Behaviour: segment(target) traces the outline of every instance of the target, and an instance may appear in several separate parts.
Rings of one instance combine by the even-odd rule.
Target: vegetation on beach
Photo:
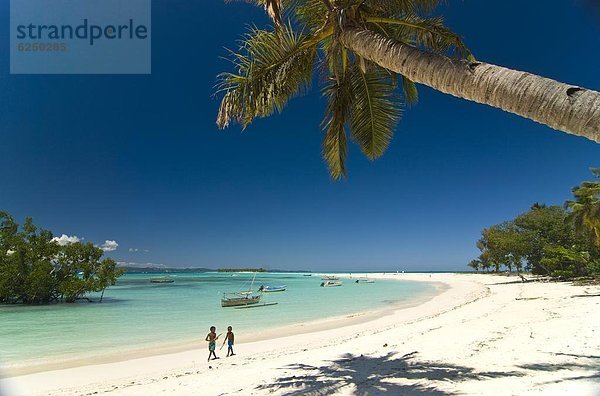
[[[566,278],[600,274],[600,181],[587,181],[573,189],[574,200],[566,202],[564,206],[547,206],[535,203],[528,212],[521,214],[514,219],[487,228],[482,231],[482,236],[477,245],[481,252],[480,256],[468,264],[472,269],[499,272],[500,270],[517,271],[527,270],[537,274]],[[592,169],[593,174],[600,179],[600,170]]]
[[[476,60],[459,36],[445,26],[441,17],[431,15],[442,0],[247,0],[266,9],[274,27],[265,29],[254,27],[242,38],[238,51],[230,51],[234,72],[221,73],[218,91],[222,98],[217,120],[220,129],[237,122],[245,129],[256,118],[266,117],[282,110],[290,99],[307,91],[313,81],[323,82],[322,92],[327,101],[322,127],[324,131],[323,154],[333,179],[345,177],[348,134],[368,158],[373,160],[381,156],[389,145],[405,104],[415,103],[418,98],[416,82],[448,94],[502,109],[547,125],[553,128],[600,142],[600,93],[527,73],[508,69]],[[321,74],[317,80],[313,74]]]
[[[91,292],[101,292],[100,302],[107,287],[114,284],[124,270],[116,267],[116,262],[109,258],[102,259],[104,251],[90,243],[75,242],[61,246],[54,239],[52,232],[35,227],[31,218],[27,218],[21,228],[8,213],[0,211],[0,303],[44,304],[62,301],[71,303]]]

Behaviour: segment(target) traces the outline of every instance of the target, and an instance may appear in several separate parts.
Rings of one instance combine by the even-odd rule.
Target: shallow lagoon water
[[[287,285],[287,291],[263,294],[262,301],[278,305],[248,309],[221,308],[220,303],[221,293],[248,289],[253,275],[248,273],[170,273],[166,274],[128,274],[121,277],[117,284],[106,291],[103,303],[58,304],[47,306],[0,306],[0,367],[21,367],[46,361],[60,361],[106,354],[125,353],[140,349],[179,344],[199,340],[199,345],[204,349],[203,339],[211,325],[217,326],[219,334],[230,324],[238,336],[248,339],[264,330],[336,316],[383,309],[412,302],[437,293],[435,284],[390,280],[379,280],[371,284],[356,284],[353,279],[343,278],[343,287],[320,288],[321,277],[316,275],[308,277],[301,274],[258,274],[254,284],[254,290],[261,285]],[[168,274],[175,283],[159,284],[151,283],[150,278]]]

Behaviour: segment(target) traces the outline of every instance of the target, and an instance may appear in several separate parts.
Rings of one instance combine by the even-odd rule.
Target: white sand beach
[[[293,326],[281,330],[279,334],[255,335],[262,341],[248,342],[253,336],[239,334],[235,357],[225,358],[225,350],[220,351],[220,359],[206,363],[206,344],[199,335],[198,348],[188,351],[64,369],[0,379],[0,394],[5,395],[149,395],[164,394],[183,395],[340,394],[344,395],[403,394],[492,394],[496,395],[549,394],[600,395],[600,297],[589,295],[600,293],[599,286],[574,286],[569,283],[520,282],[518,277],[468,274],[369,274],[370,277],[439,282],[448,286],[442,293],[419,305],[398,310],[384,317],[353,315],[322,326]]]

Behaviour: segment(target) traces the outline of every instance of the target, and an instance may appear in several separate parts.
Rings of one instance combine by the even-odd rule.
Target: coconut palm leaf
[[[371,161],[382,155],[389,145],[396,125],[401,115],[401,109],[398,97],[395,93],[396,83],[385,70],[378,67],[370,67],[365,74],[358,65],[353,65],[348,73],[351,87],[352,99],[350,110],[350,130],[353,140],[360,146],[362,151]]]
[[[339,80],[331,78],[323,90],[323,94],[328,100],[326,115],[321,125],[325,131],[325,137],[323,143],[323,157],[327,164],[331,177],[336,180],[346,176],[346,169],[345,165],[347,154],[347,148],[346,125],[348,117],[348,113],[352,100],[352,96],[351,89],[345,76]]]
[[[239,123],[245,128],[255,117],[266,117],[277,111],[281,111],[289,99],[304,92],[310,85],[312,71],[316,53],[316,43],[311,44],[307,35],[295,33],[291,27],[285,26],[276,32],[252,28],[242,41],[240,53],[231,52],[237,73],[224,73],[220,75],[220,81],[218,85],[218,92],[224,92],[217,120],[218,127],[224,128],[235,122]]]
[[[403,76],[402,77],[402,84],[405,102],[408,104],[412,104],[417,103],[418,99],[418,91],[415,83]]]

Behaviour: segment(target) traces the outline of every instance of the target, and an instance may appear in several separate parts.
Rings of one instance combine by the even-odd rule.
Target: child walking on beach
[[[225,344],[226,341],[228,345],[227,357],[235,355],[233,351],[234,339],[234,334],[232,331],[232,327],[228,325],[227,331],[226,338],[223,342],[223,343],[221,347],[222,349]]]
[[[211,354],[213,356],[213,360],[217,358],[215,353],[216,341],[219,338],[220,334],[218,336],[216,333],[216,327],[211,325],[210,330],[205,339],[208,343],[209,354],[208,356],[208,360],[209,362],[211,358]]]

